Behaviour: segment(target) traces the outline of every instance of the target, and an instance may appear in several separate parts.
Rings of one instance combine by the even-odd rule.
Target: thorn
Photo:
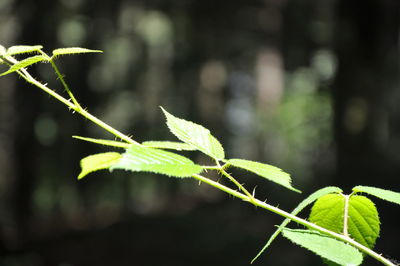
[[[255,191],[257,186],[255,186],[252,193],[252,196],[255,197]]]

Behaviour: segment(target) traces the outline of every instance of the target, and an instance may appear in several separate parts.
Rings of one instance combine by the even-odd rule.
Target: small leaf
[[[78,136],[71,136],[74,138],[85,141],[103,145],[116,147],[121,148],[128,148],[133,144],[131,144],[124,142],[110,140],[100,139],[91,138]]]
[[[151,172],[176,177],[189,177],[202,171],[202,167],[194,163],[190,159],[174,153],[152,148],[150,148],[140,145],[131,145],[122,156],[118,163],[112,166],[110,170],[117,169],[122,169],[136,172],[141,171]]]
[[[98,50],[93,50],[84,48],[76,47],[72,47],[68,48],[61,48],[53,50],[52,55],[53,53],[53,57],[59,56],[62,55],[69,55],[85,53],[101,53],[104,51]]]
[[[180,151],[185,150],[191,151],[196,150],[194,147],[186,143],[169,141],[146,141],[141,144],[147,147],[163,149],[171,149]]]
[[[217,160],[222,160],[225,156],[223,147],[215,137],[211,135],[210,131],[202,126],[189,121],[184,120],[176,117],[172,115],[165,110],[161,107],[167,119],[167,124],[170,130],[177,138],[209,156]]]
[[[28,53],[38,52],[44,47],[40,45],[26,46],[28,45],[16,45],[18,46],[13,46],[8,48],[7,51],[7,55],[12,55]]]
[[[345,198],[342,194],[332,193],[319,198],[313,206],[309,217],[309,221],[327,229],[328,229],[337,233],[343,234]]]
[[[6,51],[5,46],[4,48],[1,44],[0,46],[0,55],[3,56],[6,54]]]
[[[361,244],[371,249],[373,248],[380,231],[380,222],[377,210],[373,202],[364,196],[356,195],[351,195],[348,201],[348,214],[347,218],[348,224],[347,232],[349,236]],[[337,233],[344,234],[345,204],[345,196],[340,194],[328,194],[318,199],[312,208],[309,218],[310,222],[314,223],[320,226]]]
[[[349,200],[349,213],[348,211],[349,219],[349,235],[358,242],[372,249],[375,245],[376,240],[379,236],[380,230],[380,221],[378,213],[374,203],[366,197],[359,195],[352,195]]]
[[[363,257],[361,253],[355,248],[343,242],[317,232],[308,230],[292,229],[285,228],[283,231],[283,236],[289,239],[294,243],[299,245],[309,250],[322,257],[340,265],[344,265],[348,266],[353,265],[359,265],[362,263]]]
[[[247,170],[267,179],[271,181],[281,185],[296,192],[301,192],[291,186],[291,179],[289,174],[274,166],[258,162],[248,160],[240,159],[230,159],[226,161],[227,164]]]
[[[45,57],[41,55],[37,55],[35,56],[29,57],[23,60],[22,60],[15,64],[10,67],[8,71],[2,73],[0,76],[6,75],[19,70],[39,62],[42,61],[46,60],[46,57]]]
[[[92,155],[86,157],[81,160],[81,166],[82,170],[78,177],[78,179],[82,179],[84,177],[88,174],[92,172],[100,170],[107,169],[111,166],[117,163],[121,157],[121,153],[111,152],[106,152],[108,153],[103,153]]]
[[[368,194],[393,203],[400,204],[400,193],[392,191],[374,187],[364,186],[357,186],[353,188],[354,193],[355,192],[363,192]]]
[[[341,188],[335,187],[326,187],[316,191],[310,195],[299,204],[291,213],[292,215],[296,215],[299,213],[306,207],[312,203],[319,198],[327,194],[335,192],[338,193],[342,192]],[[273,241],[280,233],[290,222],[291,220],[287,218],[286,218],[277,229],[264,246],[259,253],[255,256],[251,262],[252,263],[266,250]]]

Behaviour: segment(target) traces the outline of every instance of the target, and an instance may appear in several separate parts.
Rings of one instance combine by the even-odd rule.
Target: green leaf
[[[167,120],[167,124],[170,130],[177,138],[186,143],[192,146],[196,149],[217,160],[221,160],[225,158],[224,150],[221,144],[215,137],[211,135],[210,131],[202,126],[189,121],[184,120],[176,117],[172,115],[165,110],[161,106],[161,108],[165,115]]]
[[[101,53],[104,51],[98,50],[93,50],[84,48],[76,47],[72,47],[68,48],[61,48],[53,50],[52,55],[53,53],[53,57],[59,56],[62,55],[69,55],[85,53]]]
[[[299,204],[291,213],[291,214],[296,216],[299,213],[306,207],[312,203],[319,198],[327,194],[335,192],[338,193],[342,192],[341,188],[335,187],[326,187],[316,191],[310,195]],[[252,263],[268,248],[273,241],[280,233],[291,221],[290,219],[286,218],[277,229],[274,233],[268,240],[267,242],[261,250],[253,259],[251,262]]]
[[[0,45],[0,55],[2,56],[6,54],[6,50],[4,46]]]
[[[124,142],[110,140],[100,139],[91,138],[78,136],[72,136],[73,138],[89,142],[103,145],[115,147],[122,148],[128,148],[133,144],[131,144]]]
[[[343,233],[344,210],[345,204],[345,196],[335,193],[331,193],[319,198],[315,203],[312,208],[311,213],[309,217],[309,221],[337,233]]]
[[[2,73],[0,76],[3,76],[19,70],[39,62],[42,61],[46,60],[46,57],[45,57],[41,55],[35,55],[37,56],[33,56],[20,61],[17,63],[11,66],[8,71]]]
[[[400,204],[400,193],[392,191],[374,187],[364,186],[357,186],[353,188],[354,193],[355,192],[363,192],[368,194],[393,203]]]
[[[348,210],[349,218],[349,235],[358,242],[372,249],[374,247],[376,240],[379,236],[380,230],[380,221],[378,212],[375,205],[371,200],[366,197],[359,195],[352,195],[349,200],[349,212]]]
[[[191,151],[196,150],[194,147],[186,143],[169,141],[146,141],[142,143],[142,145],[153,148],[165,149],[169,149],[181,151],[186,150]]]
[[[40,45],[27,46],[29,45],[16,45],[18,46],[13,46],[8,48],[7,51],[7,55],[12,55],[28,53],[38,52],[44,47]]]
[[[267,179],[271,181],[281,185],[296,192],[301,192],[291,186],[291,179],[289,174],[274,166],[258,162],[248,160],[240,159],[230,159],[226,161],[227,164],[247,170]]]
[[[380,227],[380,222],[377,210],[373,202],[364,196],[356,195],[347,196],[340,194],[328,194],[318,199],[312,208],[309,218],[310,222],[314,223],[329,230],[342,234],[345,234],[344,219],[347,219],[348,225],[347,232],[350,237],[365,246],[371,249],[374,247],[376,240],[379,235]],[[347,206],[347,218],[345,215],[346,197],[349,197]]]
[[[152,148],[147,147],[140,145],[131,145],[122,156],[118,163],[112,166],[111,169],[122,169],[136,172],[141,171],[151,172],[176,177],[189,177],[202,171],[202,167],[194,163],[190,159],[174,153]]]
[[[81,166],[82,170],[77,179],[81,179],[90,173],[96,171],[110,168],[110,167],[118,162],[121,157],[121,153],[111,152],[106,152],[108,153],[103,153],[92,155],[86,157],[81,160]]]
[[[308,230],[292,229],[285,228],[283,231],[283,236],[302,247],[307,249],[322,257],[340,265],[359,265],[362,263],[363,257],[361,253],[355,248],[343,242],[317,232]]]

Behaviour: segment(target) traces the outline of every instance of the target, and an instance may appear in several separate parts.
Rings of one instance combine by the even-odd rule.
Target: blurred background
[[[313,191],[328,185],[340,186],[347,194],[354,185],[369,185],[399,191],[400,150],[400,2],[396,0],[366,1],[346,0],[235,0],[225,1],[201,0],[116,0],[112,1],[76,0],[0,0],[0,44],[6,47],[16,44],[41,45],[50,53],[54,48],[76,46],[104,50],[104,54],[91,54],[59,58],[58,64],[79,101],[94,114],[137,140],[175,140],[166,127],[159,105],[177,116],[205,125],[222,142],[229,157],[252,159],[276,165],[292,175],[294,186],[304,192],[298,194],[244,172],[233,172],[250,190],[257,185],[256,196],[289,211]],[[253,207],[194,180],[181,180],[149,174],[100,171],[78,182],[79,160],[89,154],[107,151],[107,148],[73,139],[72,135],[114,138],[14,75],[0,77],[0,266],[167,265],[248,265],[281,221],[281,217]],[[279,237],[254,265],[321,265],[319,258]],[[376,199],[383,226],[375,249],[386,257],[399,259],[397,207]],[[33,75],[61,93],[62,88],[48,64],[39,64],[30,68]],[[184,153],[200,163],[205,158],[195,153]],[[378,265],[371,259],[367,258],[364,265]]]

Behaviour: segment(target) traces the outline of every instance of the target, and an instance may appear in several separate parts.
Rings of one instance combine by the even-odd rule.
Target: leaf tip
[[[162,111],[167,118],[169,118],[167,116],[170,114],[161,106],[158,107],[162,110]]]

